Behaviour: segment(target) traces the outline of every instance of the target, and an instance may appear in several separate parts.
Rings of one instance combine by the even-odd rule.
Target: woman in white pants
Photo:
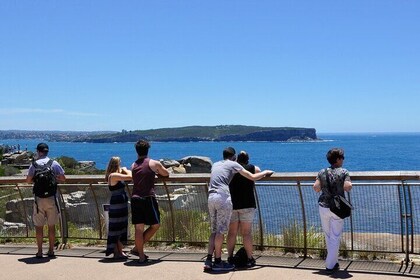
[[[329,150],[326,156],[328,161],[331,165],[329,168],[323,169],[319,172],[313,187],[316,192],[322,192],[318,200],[321,222],[325,237],[327,249],[326,268],[326,273],[331,273],[339,269],[338,259],[340,242],[344,224],[344,220],[339,217],[328,209],[334,193],[344,196],[344,191],[351,191],[352,185],[348,170],[342,168],[344,160],[344,151],[339,148],[334,148]],[[330,187],[328,186],[327,175],[328,177]],[[330,188],[335,191],[331,192]]]

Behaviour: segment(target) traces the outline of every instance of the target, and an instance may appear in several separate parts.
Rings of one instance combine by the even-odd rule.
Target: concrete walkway
[[[231,280],[296,279],[300,280],[309,279],[376,279],[386,280],[411,279],[420,278],[420,266],[414,264],[407,267],[387,262],[356,262],[344,261],[340,262],[342,269],[331,276],[322,272],[323,260],[300,259],[277,257],[258,257],[257,266],[251,269],[222,273],[203,273],[203,253],[155,252],[147,252],[151,260],[148,264],[138,264],[135,257],[122,261],[116,261],[104,257],[103,249],[83,247],[56,251],[57,257],[52,259],[46,258],[38,259],[34,257],[36,250],[33,246],[12,246],[2,245],[0,249],[0,265],[2,273],[2,279],[87,279],[91,280],[96,279],[147,279],[151,280],[162,279],[192,279],[196,280],[205,279]]]

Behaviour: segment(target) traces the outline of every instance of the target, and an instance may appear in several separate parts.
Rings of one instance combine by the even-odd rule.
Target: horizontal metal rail
[[[407,263],[411,254],[420,255],[420,228],[418,222],[420,207],[417,202],[420,198],[420,171],[376,171],[374,172],[349,172],[354,186],[349,196],[355,208],[351,217],[345,220],[341,253],[350,256],[355,253],[364,254],[402,254]],[[312,189],[312,185],[317,175],[315,172],[295,172],[293,173],[276,173],[257,182],[256,188],[258,211],[253,226],[254,244],[260,248],[280,248],[287,252],[297,252],[305,256],[325,250],[317,205],[318,195]],[[161,227],[152,241],[159,242],[174,242],[194,244],[207,244],[209,234],[209,219],[207,211],[207,188],[211,174],[171,174],[169,178],[156,178],[156,192],[161,211]],[[103,208],[109,201],[110,193],[102,175],[92,175],[86,176],[68,175],[66,183],[59,185],[61,216],[60,237],[62,243],[77,239],[106,240],[107,213]],[[33,200],[31,185],[26,184],[24,176],[0,177],[0,238],[35,238],[35,233],[31,217]],[[129,226],[130,241],[134,238],[134,228]],[[127,184],[127,191],[131,194],[132,184]]]

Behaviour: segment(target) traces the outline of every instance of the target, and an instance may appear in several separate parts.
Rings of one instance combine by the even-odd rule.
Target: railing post
[[[410,259],[410,238],[413,234],[412,215],[412,207],[411,201],[410,188],[406,185],[404,180],[402,180],[402,184],[401,184],[403,192],[404,213],[405,229],[405,242],[406,240],[405,249],[405,254],[406,256],[404,261],[407,267],[409,265]]]
[[[167,194],[168,199],[169,207],[171,214],[172,231],[173,239],[173,240],[171,241],[176,242],[176,237],[175,220],[175,215],[171,201],[170,196],[170,195],[165,179],[162,179],[163,184],[166,192]]]
[[[353,221],[353,215],[351,214],[349,218],[350,218],[350,222],[351,244],[351,250],[353,253],[354,249],[354,238]],[[350,192],[347,192],[348,199],[351,205],[351,197]]]
[[[257,249],[262,250],[263,250],[264,246],[264,236],[263,223],[261,211],[258,194],[257,195],[256,187],[254,187],[254,192],[256,203],[258,213],[259,221],[259,230],[260,236],[259,248]]]
[[[307,227],[306,218],[306,214],[303,197],[301,186],[301,182],[299,181],[297,181],[297,186],[299,194],[301,204],[302,214],[303,229],[304,243],[304,258],[308,257],[307,256],[308,249],[307,246]]]
[[[26,230],[26,237],[29,237],[29,227],[28,218],[27,220],[28,216],[28,212],[26,208],[25,202],[24,201],[23,196],[18,184],[16,184],[17,189],[19,193],[22,203],[24,211],[25,218]]]
[[[57,190],[59,195],[58,198],[58,203],[60,210],[60,219],[61,239],[61,244],[63,244],[65,248],[66,243],[67,245],[68,233],[68,222],[67,215],[65,209],[65,204],[62,192],[61,191],[60,187],[58,184]]]
[[[94,190],[92,186],[92,182],[91,184],[90,182],[89,187],[91,190],[94,198],[97,211],[98,222],[99,234],[101,240],[102,238],[102,228],[100,220],[101,222],[101,217],[100,213],[99,206],[95,191]]]

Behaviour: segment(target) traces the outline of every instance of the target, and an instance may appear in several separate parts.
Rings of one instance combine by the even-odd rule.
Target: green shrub
[[[71,157],[64,156],[60,156],[62,157],[57,158],[57,160],[63,168],[67,168],[74,169],[77,167],[78,161]]]
[[[295,220],[288,225],[282,228],[283,239],[283,243],[285,247],[285,252],[300,253],[304,252],[304,239],[305,237],[303,227],[299,222]],[[320,233],[320,230],[312,226],[307,229],[306,236],[307,248],[320,248],[324,242],[324,238],[322,233]]]
[[[199,242],[207,242],[210,234],[208,219],[208,214],[200,211],[196,211],[192,210],[191,211],[183,210],[174,210],[175,231],[173,231],[173,225],[172,218],[169,212],[161,211],[161,226],[155,236],[154,240],[170,241],[175,241],[175,242],[188,240],[192,243]]]
[[[20,173],[20,170],[16,168],[11,166],[6,165],[4,166],[0,166],[0,176],[12,176]]]

